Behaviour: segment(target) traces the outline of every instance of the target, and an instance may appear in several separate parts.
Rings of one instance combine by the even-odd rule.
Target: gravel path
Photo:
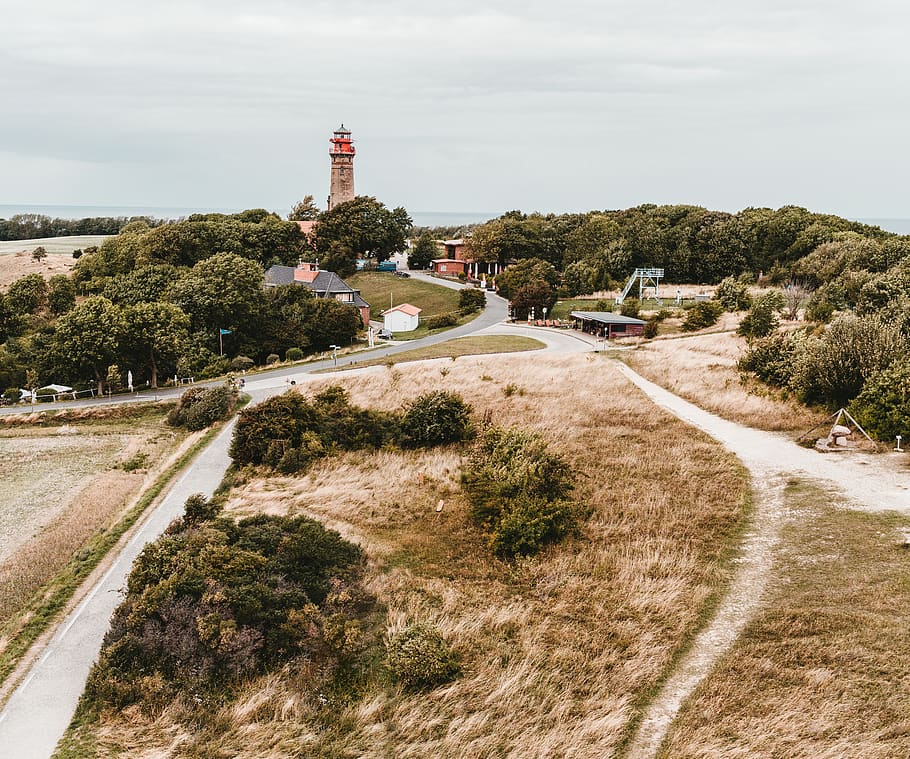
[[[838,505],[866,510],[894,510],[910,513],[910,476],[906,454],[824,454],[799,446],[781,435],[756,430],[723,419],[703,410],[645,379],[623,364],[617,363],[621,371],[656,403],[716,439],[737,455],[752,475],[754,510],[751,524],[742,544],[736,575],[707,627],[698,634],[689,650],[648,708],[626,754],[629,759],[648,759],[655,757],[680,706],[738,637],[760,602],[771,573],[773,553],[785,515],[783,492],[787,479],[795,475],[814,480],[827,490]]]

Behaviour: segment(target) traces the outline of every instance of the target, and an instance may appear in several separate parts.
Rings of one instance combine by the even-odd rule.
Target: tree
[[[411,227],[411,220],[404,208],[399,207],[390,211],[374,197],[358,196],[352,200],[338,205],[320,215],[315,228],[316,247],[320,257],[332,254],[337,256],[341,246],[356,258],[372,257],[379,261],[387,260],[392,254],[404,249],[406,236]]]
[[[62,274],[58,274],[51,277],[48,283],[49,288],[48,293],[48,306],[52,314],[58,316],[70,310],[76,304],[76,292],[74,283],[72,278]]]
[[[427,231],[422,234],[410,250],[407,260],[409,269],[428,269],[433,259],[437,257],[438,253],[435,241],[432,235]]]
[[[186,348],[190,320],[181,309],[173,304],[164,302],[147,302],[128,307],[124,310],[125,326],[123,341],[124,354],[134,361],[137,368],[147,368],[150,373],[150,388],[156,388],[159,369],[165,364],[170,368],[174,367],[178,358]]]
[[[511,299],[511,303],[513,318],[524,319],[532,310],[542,319],[544,308],[551,310],[556,300],[556,291],[549,283],[542,279],[534,279],[518,288],[514,293]]]
[[[748,309],[751,305],[752,300],[749,291],[748,285],[740,280],[732,276],[728,276],[721,281],[718,285],[715,292],[715,299],[728,311],[739,311]]]
[[[496,276],[496,285],[500,295],[511,300],[516,291],[523,286],[539,280],[549,285],[554,291],[559,280],[558,274],[552,264],[538,258],[530,258],[518,262]]]
[[[777,329],[779,325],[779,319],[777,313],[784,305],[784,298],[779,290],[771,290],[754,299],[751,310],[742,319],[737,329],[738,334],[750,339],[766,337]]]
[[[103,383],[106,377],[108,367],[117,360],[121,335],[124,331],[125,324],[121,310],[107,299],[99,296],[92,296],[76,306],[57,321],[54,336],[56,352],[68,365],[74,376],[89,372],[97,382],[99,395],[103,392]]]
[[[317,220],[320,214],[320,209],[315,203],[313,195],[306,195],[303,199],[294,205],[287,217],[289,221],[313,221]]]
[[[31,257],[33,261],[39,262],[46,258],[48,254],[46,250],[43,246],[37,246],[32,252]]]
[[[219,328],[229,328],[249,336],[258,331],[258,320],[263,312],[264,301],[262,268],[255,262],[232,253],[218,253],[197,264],[174,284],[168,293],[169,300],[181,308],[190,318],[194,329],[207,331],[214,335]]]
[[[9,287],[6,297],[7,306],[15,316],[21,316],[29,314],[37,314],[46,308],[48,296],[48,284],[40,274],[32,273],[15,280]]]
[[[113,302],[123,305],[135,305],[141,303],[162,300],[167,290],[179,277],[179,271],[175,266],[168,264],[152,264],[137,268],[127,273],[118,274],[108,280],[102,294]]]

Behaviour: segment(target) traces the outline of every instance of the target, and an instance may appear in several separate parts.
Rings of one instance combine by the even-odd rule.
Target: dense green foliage
[[[457,324],[458,320],[457,314],[453,313],[445,313],[429,316],[422,320],[423,325],[429,330],[440,329],[453,326]]]
[[[723,307],[726,311],[740,311],[748,309],[751,305],[751,298],[747,283],[732,276],[728,276],[719,283],[715,291],[715,298]]]
[[[296,392],[275,396],[242,411],[235,427],[230,454],[236,464],[265,465],[286,473],[302,471],[313,461],[337,451],[377,448],[387,445],[426,447],[465,440],[471,433],[471,410],[457,394],[440,392],[418,396],[399,413],[362,409],[351,404],[347,392],[339,386],[330,386],[310,399]]]
[[[860,394],[851,402],[850,409],[853,415],[869,434],[880,440],[892,440],[898,435],[910,440],[910,358],[902,356],[887,368],[873,374],[867,379]]]
[[[236,403],[237,393],[226,385],[212,388],[191,388],[183,393],[176,407],[171,410],[167,417],[167,423],[172,426],[181,426],[193,431],[201,430],[220,420],[227,417]]]
[[[459,292],[459,309],[464,314],[473,313],[483,309],[486,304],[486,292],[482,289],[471,287],[466,287]]]
[[[87,702],[118,709],[141,700],[147,705],[161,704],[181,693],[187,696],[209,692],[303,655],[320,667],[331,667],[357,649],[360,633],[358,618],[371,608],[373,602],[358,585],[364,560],[360,549],[308,517],[257,516],[239,521],[213,517],[214,511],[202,498],[190,497],[185,518],[172,524],[164,536],[144,549],[135,562],[128,581],[126,598],[115,612],[99,660],[87,681]]]
[[[737,329],[739,335],[749,338],[759,338],[768,336],[778,328],[779,324],[778,312],[783,306],[783,297],[778,290],[770,290],[755,299],[749,312],[744,316]]]
[[[390,211],[374,197],[357,196],[353,200],[340,204],[320,215],[314,232],[319,260],[324,269],[335,271],[342,277],[354,274],[357,258],[371,258],[379,262],[388,259],[392,254],[405,249],[405,238],[411,227],[411,220],[404,208],[399,207]]]
[[[471,438],[473,431],[471,416],[472,410],[457,393],[445,391],[435,391],[420,396],[405,406],[400,422],[401,438],[402,444],[409,447],[428,447],[459,442]]]
[[[451,681],[459,672],[457,660],[440,634],[436,629],[422,624],[416,624],[408,627],[391,637],[387,645],[387,654],[386,661],[390,671],[397,680],[407,687],[417,690],[431,688]]]
[[[693,331],[709,327],[715,324],[718,320],[723,312],[723,306],[716,301],[703,301],[697,303],[686,312],[686,316],[681,326],[684,331]]]
[[[437,248],[435,240],[429,233],[423,233],[418,238],[416,242],[410,249],[408,253],[407,260],[408,268],[421,270],[429,268],[433,259],[441,257]]]
[[[470,504],[472,519],[489,533],[491,546],[495,552],[505,556],[530,555],[571,532],[576,523],[575,507],[566,500],[574,486],[571,468],[562,458],[548,450],[545,442],[536,433],[488,426],[481,434],[466,460],[463,467],[462,484]]]

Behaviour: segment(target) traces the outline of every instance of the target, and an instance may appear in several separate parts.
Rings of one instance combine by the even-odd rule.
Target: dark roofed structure
[[[273,287],[291,284],[299,284],[307,287],[319,298],[332,298],[358,308],[365,328],[369,325],[370,313],[370,305],[361,296],[359,291],[352,288],[335,272],[320,270],[317,263],[303,262],[296,267],[275,265],[265,272],[265,287]]]
[[[642,335],[646,321],[609,312],[572,311],[571,316],[575,322],[575,327],[587,333],[610,339],[617,337],[635,336]]]

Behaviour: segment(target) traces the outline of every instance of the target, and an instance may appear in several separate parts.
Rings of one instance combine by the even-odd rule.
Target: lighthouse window
[[[340,168],[340,174],[343,175],[345,174],[345,168],[346,167],[342,166]]]

